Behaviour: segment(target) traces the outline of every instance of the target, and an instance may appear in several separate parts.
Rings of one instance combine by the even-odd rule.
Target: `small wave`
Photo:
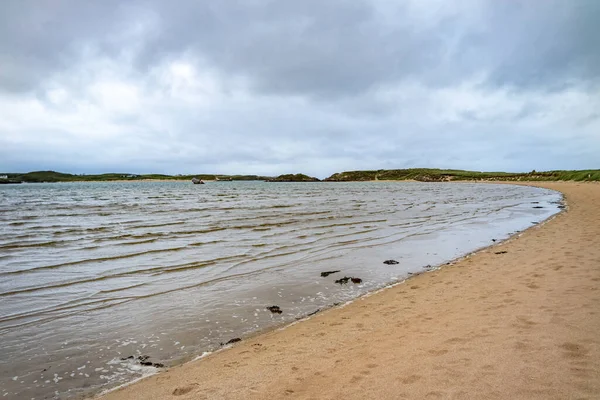
[[[128,226],[128,229],[135,229],[150,228],[161,227],[177,225],[181,225],[187,223],[184,221],[177,221],[173,222],[169,222],[153,224],[141,225],[132,226]]]
[[[143,239],[152,238],[157,239],[161,237],[167,236],[167,234],[160,232],[149,232],[142,234],[124,234],[116,236],[106,237],[99,238],[94,240],[94,242],[101,242],[109,240],[133,239]]]
[[[7,225],[11,226],[21,226],[26,224],[27,223],[22,221],[18,221],[16,222],[12,222]]]
[[[213,227],[205,229],[194,230],[184,231],[180,231],[172,232],[172,234],[179,236],[200,235],[202,234],[215,232],[222,231],[226,229],[228,229],[224,227],[216,226],[217,227]]]
[[[144,244],[153,243],[157,241],[159,239],[157,238],[153,238],[151,239],[143,240],[139,241],[123,242],[114,244],[114,245],[119,246],[130,246]]]
[[[219,240],[215,240],[213,241],[204,242],[200,242],[192,243],[188,244],[188,246],[193,247],[197,247],[211,244],[215,244],[223,242],[224,241]]]
[[[97,233],[110,232],[113,228],[106,226],[101,227],[85,228],[79,227],[66,229],[61,231],[57,231],[53,232],[53,236],[64,236],[66,235],[71,236],[75,236],[85,234],[93,234]]]
[[[144,255],[157,253],[181,251],[187,247],[183,247],[169,248],[163,249],[149,250],[141,252],[126,254],[115,256],[87,259],[52,265],[36,267],[28,269],[18,270],[1,273],[0,275],[8,275],[23,274],[45,270],[56,269],[84,264],[92,263],[122,259],[142,256]]]
[[[5,250],[9,250],[23,248],[48,247],[54,247],[58,246],[63,245],[69,241],[50,241],[48,242],[26,243],[18,242],[20,243],[9,243],[4,245],[0,245],[0,250],[4,249]]]

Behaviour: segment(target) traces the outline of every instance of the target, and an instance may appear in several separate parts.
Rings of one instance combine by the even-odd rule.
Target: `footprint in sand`
[[[438,350],[433,350],[433,349],[428,351],[429,353],[435,356],[440,356],[448,353],[448,350],[444,349]]]
[[[174,390],[172,394],[175,396],[179,396],[184,395],[190,392],[195,389],[198,385],[197,383],[193,383],[195,384],[185,386],[183,387],[179,387]]]
[[[584,346],[574,343],[566,342],[560,346],[564,351],[565,349],[564,356],[567,358],[581,358],[587,355],[588,351]]]
[[[417,375],[410,375],[410,376],[403,378],[400,379],[400,381],[404,384],[411,384],[416,382],[420,380],[421,378],[421,376]]]

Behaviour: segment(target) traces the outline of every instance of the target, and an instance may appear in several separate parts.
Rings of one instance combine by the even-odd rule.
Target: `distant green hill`
[[[232,176],[224,175],[202,174],[192,175],[181,175],[147,174],[114,173],[96,174],[70,174],[51,171],[36,171],[25,173],[6,173],[8,180],[19,182],[28,182],[32,183],[39,182],[64,182],[87,181],[116,181],[127,180],[131,181],[146,180],[190,180],[194,177],[204,180],[217,180],[217,178],[224,180],[261,180],[270,179],[270,177],[263,177],[255,175],[236,175]]]
[[[301,174],[286,174],[275,177],[277,178],[268,179],[269,182],[318,182],[321,181],[317,178],[308,176],[309,175]]]
[[[336,173],[325,179],[325,181],[362,181],[385,180],[413,180],[429,182],[437,182],[461,180],[474,181],[480,180],[491,181],[600,181],[600,170],[562,171],[555,171],[520,173],[490,172],[484,172],[457,170],[429,169],[400,169],[396,170],[383,170],[351,171]]]

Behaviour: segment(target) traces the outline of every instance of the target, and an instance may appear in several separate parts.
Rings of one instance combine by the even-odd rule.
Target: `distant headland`
[[[458,170],[412,168],[410,169],[349,171],[336,173],[321,181],[332,182],[373,181],[402,181],[409,180],[425,182],[469,181],[600,181],[600,170],[577,170],[535,171],[519,173],[499,172],[486,172]],[[287,174],[276,176],[199,174],[181,175],[117,173],[93,174],[71,174],[52,171],[36,171],[25,173],[0,173],[0,184],[8,183],[72,182],[121,181],[148,181],[157,180],[180,181],[190,181],[195,178],[207,181],[252,181],[256,180],[270,182],[320,182],[320,179],[303,174]]]

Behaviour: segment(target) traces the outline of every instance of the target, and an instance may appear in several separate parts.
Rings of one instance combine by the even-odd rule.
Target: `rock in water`
[[[321,277],[326,277],[332,274],[340,272],[340,270],[336,270],[332,271],[329,271],[321,272]]]
[[[384,264],[391,265],[399,264],[399,262],[395,260],[387,260],[383,262]]]
[[[337,283],[341,285],[342,284],[347,284],[348,282],[351,278],[349,277],[343,277],[343,278],[336,280],[335,283]]]
[[[358,284],[362,283],[362,279],[360,278],[352,277],[351,280],[353,283]]]
[[[270,306],[265,308],[275,314],[281,314],[282,312],[282,311],[279,306],[273,305],[275,306]]]

